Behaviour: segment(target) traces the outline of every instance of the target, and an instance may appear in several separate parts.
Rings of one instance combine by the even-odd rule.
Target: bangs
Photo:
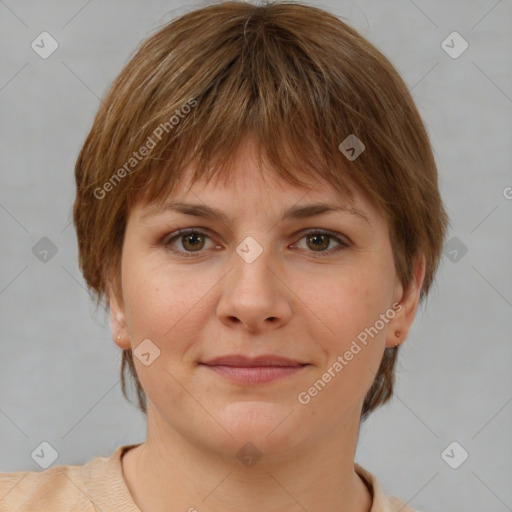
[[[165,80],[156,74],[146,81],[144,96],[153,98],[150,108],[144,105],[146,119],[150,118],[138,133],[140,142],[148,137],[155,139],[155,146],[134,176],[127,192],[127,201],[161,202],[172,193],[187,167],[193,163],[193,181],[219,179],[227,182],[234,177],[236,157],[248,136],[256,136],[259,149],[259,164],[271,169],[279,177],[293,185],[306,188],[312,179],[328,182],[348,199],[352,198],[349,183],[358,185],[380,206],[379,197],[372,193],[375,183],[364,173],[375,166],[376,151],[361,154],[357,161],[350,161],[337,147],[351,134],[368,144],[374,132],[374,121],[354,105],[363,104],[351,85],[359,79],[355,76],[332,76],[332,65],[308,54],[308,46],[317,43],[296,37],[288,28],[260,19],[256,13],[244,24],[234,22],[229,28],[230,38],[226,41],[217,33],[212,41],[205,38],[203,51],[195,51],[193,67],[202,71],[191,75],[185,84],[182,74],[175,74],[174,68],[182,69],[192,56],[184,54],[182,61],[176,57],[165,72],[169,78]],[[180,121],[163,132],[161,140],[154,136],[155,128],[168,125],[173,116]],[[177,99],[177,89],[183,92]],[[238,5],[242,11],[247,7]]]
[[[221,182],[226,186],[234,182],[237,174],[237,164],[239,156],[249,139],[256,138],[258,151],[256,155],[260,170],[269,169],[271,176],[283,180],[293,186],[308,190],[314,187],[313,182],[326,182],[332,186],[348,201],[352,200],[352,180],[346,171],[341,171],[340,162],[329,162],[324,149],[310,138],[301,143],[301,136],[291,140],[281,135],[281,140],[248,128],[243,132],[238,130],[232,134],[223,125],[212,127],[211,140],[205,141],[201,140],[202,133],[183,138],[168,151],[169,155],[160,162],[152,162],[143,175],[139,175],[134,183],[134,188],[127,198],[131,205],[136,202],[161,204],[172,194],[180,182],[184,183],[184,173],[190,172],[190,184],[202,181],[206,183]],[[273,186],[270,182],[268,188]],[[265,178],[263,171],[261,175]]]

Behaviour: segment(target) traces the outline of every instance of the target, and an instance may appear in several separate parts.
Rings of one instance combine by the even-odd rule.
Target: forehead
[[[298,200],[303,197],[319,196],[325,199],[335,200],[340,197],[340,193],[329,183],[315,179],[311,176],[304,176],[300,178],[308,185],[302,186],[291,183],[281,176],[274,169],[264,166],[260,166],[249,152],[243,151],[233,163],[233,171],[229,174],[218,173],[211,177],[206,177],[192,182],[193,166],[186,167],[177,185],[168,198],[193,198],[198,199],[207,195],[210,200],[222,200],[228,195],[235,201],[243,201],[253,197],[272,203],[274,201],[281,201],[286,197],[288,201]]]
[[[287,219],[304,219],[327,213],[349,213],[371,229],[378,228],[381,224],[385,229],[385,222],[377,209],[365,195],[352,184],[347,183],[350,193],[343,193],[326,180],[322,180],[308,176],[300,176],[305,186],[288,182],[271,169],[260,165],[250,147],[246,147],[238,155],[233,165],[234,172],[227,177],[220,173],[209,179],[204,178],[192,181],[194,164],[184,169],[176,186],[162,202],[140,202],[131,214],[143,221],[159,215],[172,212],[217,220],[225,224],[237,223],[242,217],[255,218],[266,217],[273,223]]]
[[[319,178],[297,164],[290,172],[293,176],[298,176],[304,185],[297,184],[276,172],[269,164],[262,162],[259,158],[261,150],[256,137],[248,135],[230,160],[231,172],[225,172],[219,167],[218,172],[208,173],[192,181],[196,165],[192,161],[183,168],[175,185],[166,196],[157,202],[140,200],[136,202],[142,210],[150,211],[172,200],[188,200],[196,203],[207,200],[227,208],[238,203],[246,209],[258,203],[269,207],[302,202],[317,202],[339,203],[346,205],[360,205],[373,214],[378,215],[377,209],[365,193],[361,190],[345,175],[344,179],[346,191],[342,191],[327,180]],[[345,174],[340,169],[340,175]],[[228,199],[231,204],[225,204]]]

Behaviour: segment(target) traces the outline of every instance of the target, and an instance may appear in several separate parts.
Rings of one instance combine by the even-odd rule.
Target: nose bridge
[[[260,235],[247,236],[239,243],[233,256],[232,261],[235,266],[235,270],[233,279],[244,287],[248,286],[253,292],[261,293],[265,291],[269,292],[271,290],[263,290],[271,286],[272,288],[272,274],[269,269],[272,265],[272,255],[273,251],[270,245],[270,236]]]
[[[252,330],[262,329],[266,323],[272,322],[273,326],[277,324],[276,320],[286,321],[290,314],[290,309],[284,288],[280,282],[276,270],[271,245],[271,237],[263,235],[246,236],[238,245],[232,255],[231,262],[232,269],[223,291],[218,310],[219,315],[222,321],[227,322],[239,321]]]

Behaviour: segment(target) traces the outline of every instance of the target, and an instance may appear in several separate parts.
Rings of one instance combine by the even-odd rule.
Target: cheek
[[[393,291],[394,273],[388,261],[383,258],[372,263],[340,269],[337,273],[318,281],[313,289],[304,282],[302,290],[312,290],[304,301],[312,311],[308,313],[311,320],[307,323],[310,327],[309,336],[316,341],[323,354],[322,361],[319,361],[322,373],[330,369],[336,375],[334,388],[353,389],[353,395],[363,394],[372,381],[378,369],[385,345],[385,339],[389,318],[382,319],[382,315],[388,311]],[[331,366],[338,360],[337,369],[342,371],[335,371]],[[314,324],[318,329],[311,328]]]
[[[201,326],[206,323],[206,296],[214,284],[206,279],[192,279],[181,270],[174,268],[170,271],[168,267],[157,264],[147,259],[143,261],[131,260],[123,277],[123,295],[125,299],[125,310],[127,327],[130,334],[132,350],[136,348],[142,341],[148,339],[155,344],[159,351],[158,355],[150,365],[143,364],[135,355],[134,360],[137,374],[143,388],[151,399],[159,401],[162,390],[174,389],[174,392],[166,393],[165,400],[168,405],[178,407],[186,397],[182,396],[180,389],[173,377],[179,375],[180,382],[184,381],[183,372],[183,365],[193,358],[193,354],[189,352],[201,335]]]
[[[130,265],[126,265],[126,272],[123,276],[123,295],[125,299],[125,307],[127,326],[135,344],[146,338],[152,339],[161,348],[167,350],[172,346],[173,351],[179,351],[181,347],[199,328],[203,316],[207,314],[205,308],[208,294],[219,279],[210,273],[197,278],[192,278],[190,269],[171,268],[156,261],[153,264],[149,258],[144,261],[132,261]]]
[[[307,335],[311,340],[315,340],[318,358],[316,370],[297,396],[299,403],[305,406],[304,413],[314,416],[316,414],[326,417],[321,428],[339,424],[348,410],[360,405],[375,378],[385,347],[386,323],[383,328],[374,330],[376,323],[389,306],[389,298],[391,291],[390,280],[383,277],[381,266],[366,266],[359,268],[342,269],[334,276],[322,278],[307,296],[303,298],[308,307],[302,310],[308,319],[306,323]],[[329,414],[325,415],[327,409]]]
[[[374,324],[389,307],[393,291],[393,274],[385,271],[382,265],[365,265],[365,266],[340,269],[339,273],[326,276],[321,285],[317,280],[315,288],[308,287],[313,290],[309,297],[308,301],[312,309],[325,323],[332,337],[336,337],[335,343],[339,343],[344,340],[354,337],[366,328]],[[308,289],[305,283],[303,289]]]

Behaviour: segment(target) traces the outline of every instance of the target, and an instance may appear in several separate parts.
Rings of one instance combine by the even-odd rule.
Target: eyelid
[[[310,234],[318,234],[328,236],[336,241],[339,245],[336,247],[323,251],[306,251],[319,256],[325,256],[333,254],[339,251],[353,246],[352,242],[346,235],[324,228],[306,228],[293,235],[299,239],[292,246],[292,247],[306,236]],[[164,246],[169,247],[171,241],[172,241],[190,233],[199,233],[209,238],[213,241],[210,230],[208,228],[198,227],[191,227],[187,228],[183,228],[172,232],[164,237],[162,242]],[[201,250],[197,251],[186,251],[171,249],[170,250],[180,255],[186,254],[186,257],[198,257],[206,251]]]
[[[296,235],[302,238],[306,235],[316,233],[328,235],[335,239],[342,244],[344,244],[347,246],[352,246],[353,244],[349,237],[341,233],[324,228],[306,228],[300,231]]]

